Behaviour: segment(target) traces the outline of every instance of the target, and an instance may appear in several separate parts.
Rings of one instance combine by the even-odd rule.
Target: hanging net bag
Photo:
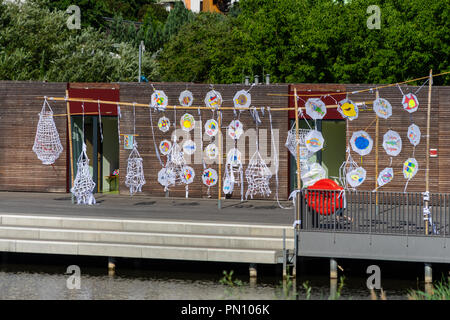
[[[83,142],[82,151],[77,162],[77,172],[71,192],[77,199],[77,204],[84,204],[91,205],[96,203],[95,199],[93,195],[93,191],[96,185],[92,178],[89,167],[89,159],[86,153],[86,146]]]
[[[130,196],[138,192],[142,192],[142,186],[146,183],[144,175],[143,164],[143,160],[139,153],[137,149],[137,143],[135,142],[132,150],[128,158],[127,165],[127,172],[126,177],[125,184],[130,190]]]
[[[307,134],[312,130],[308,129],[299,129],[299,138],[297,141],[295,122],[289,131],[287,137],[285,145],[294,158],[297,160],[297,145],[301,146],[299,147],[300,156],[300,161],[305,161],[313,155],[314,153],[310,151],[306,148],[305,138]]]
[[[36,133],[35,140],[32,150],[35,152],[39,160],[41,160],[44,165],[50,165],[54,163],[59,157],[63,149],[60,139],[53,117],[53,112],[45,97],[43,106],[41,111],[39,114],[39,120]],[[49,108],[46,111],[46,105]]]

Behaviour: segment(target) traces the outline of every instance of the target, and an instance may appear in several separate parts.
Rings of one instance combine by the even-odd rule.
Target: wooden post
[[[223,154],[222,149],[222,144],[221,137],[222,139],[221,128],[221,124],[222,120],[221,117],[221,112],[219,112],[218,115],[218,141],[219,155],[218,172],[219,170],[218,177],[218,209],[221,209],[221,203],[222,179],[222,165],[221,167]]]
[[[430,145],[429,147],[430,141],[430,127],[431,105],[431,94],[433,77],[432,74],[432,70],[430,70],[429,77],[428,99],[427,121],[427,126],[426,159],[426,191],[428,194],[429,190],[429,153]],[[425,234],[428,235],[429,233],[429,214],[427,213],[426,219],[425,224],[426,222],[425,229]],[[424,207],[428,210],[429,206],[429,202],[427,199],[424,204]]]
[[[73,187],[74,183],[74,169],[73,156],[72,135],[71,117],[70,112],[70,104],[68,100],[66,104],[67,111],[68,131],[69,146],[70,160],[70,174],[71,188]],[[69,98],[69,93],[67,89],[66,90],[66,98]],[[72,193],[72,203],[74,203],[74,198]]]
[[[294,101],[295,111],[296,133],[296,141],[299,141],[299,126],[298,111],[297,90],[298,89],[294,88]],[[301,184],[300,163],[300,146],[297,142],[296,148],[297,160],[296,158],[297,174],[297,188],[299,191]],[[296,221],[300,220],[300,205],[299,201],[297,201],[296,212]],[[299,195],[297,192],[297,197],[298,199]],[[299,226],[297,223],[297,228],[298,230]]]
[[[377,190],[378,184],[378,180],[377,182],[378,176],[378,162],[379,156],[378,152],[379,136],[379,118],[377,114],[376,117],[376,122],[375,151],[375,190]],[[378,192],[376,192],[376,212],[378,215]],[[377,89],[376,94],[376,99],[380,98],[379,97],[379,93]]]

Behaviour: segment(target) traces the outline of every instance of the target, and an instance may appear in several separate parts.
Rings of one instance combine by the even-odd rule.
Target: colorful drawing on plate
[[[214,143],[210,143],[205,149],[205,153],[209,159],[214,159],[218,156],[219,152],[217,147]]]
[[[420,142],[421,137],[421,133],[420,129],[417,125],[413,124],[412,124],[408,127],[408,131],[407,135],[409,140],[412,145],[417,146]]]
[[[381,98],[377,98],[377,99],[373,101],[373,109],[375,113],[376,113],[378,117],[386,119],[390,117],[392,114],[392,107],[388,100]]]
[[[355,188],[362,184],[366,178],[366,171],[365,169],[361,167],[357,167],[357,168],[347,173],[346,177],[348,184],[354,188]]]
[[[168,154],[172,146],[172,144],[171,142],[167,140],[162,140],[159,146],[159,149],[161,154],[166,155]]]
[[[309,151],[313,152],[317,152],[323,148],[324,140],[323,136],[322,136],[321,132],[320,132],[316,130],[311,130],[305,137],[305,141],[306,147]]]
[[[232,138],[236,140],[238,140],[243,133],[243,124],[238,120],[232,120],[229,125],[227,129],[228,135]]]
[[[385,168],[380,172],[378,176],[377,181],[379,187],[383,186],[388,183],[392,181],[394,177],[394,173],[393,168]]]
[[[124,149],[128,149],[129,150],[133,149],[134,143],[134,136],[132,135],[126,135],[128,134],[124,135]]]
[[[158,173],[158,182],[162,185],[166,187],[170,185],[174,185],[176,180],[176,175],[175,171],[169,168],[162,168]]]
[[[414,158],[409,158],[404,162],[403,169],[404,178],[409,180],[413,178],[416,174],[418,170],[419,169],[417,160]]]
[[[384,134],[383,139],[383,147],[388,155],[392,156],[396,156],[401,152],[402,148],[402,140],[400,136],[396,131],[390,130]]]
[[[193,168],[189,166],[184,166],[181,172],[181,179],[183,183],[188,184],[189,184],[193,182],[195,176],[195,172]]]
[[[237,108],[246,108],[248,109],[251,103],[251,95],[245,90],[239,90],[235,95],[233,99],[234,107]]]
[[[233,175],[227,175],[224,180],[223,183],[223,192],[226,194],[230,194],[233,192],[235,180]]]
[[[373,145],[373,141],[368,133],[364,131],[356,131],[358,132],[354,132],[350,140],[350,141],[353,151],[361,155],[362,156],[369,154],[371,152]]]
[[[191,106],[194,100],[192,92],[189,91],[189,90],[185,90],[180,93],[179,100],[180,105],[183,106],[187,107]]]
[[[208,119],[204,126],[205,132],[207,135],[211,137],[216,135],[218,132],[218,125],[217,121],[213,119]]]
[[[410,113],[416,112],[419,106],[419,102],[417,96],[412,93],[407,93],[409,94],[404,95],[402,101],[403,108]]]
[[[170,120],[166,117],[161,117],[158,122],[158,128],[163,132],[167,132],[169,130],[170,126]]]
[[[327,112],[326,106],[322,100],[318,98],[311,98],[307,100],[305,104],[306,112],[308,116],[315,120],[323,119],[325,116]]]
[[[188,140],[183,143],[183,152],[189,155],[192,155],[196,150],[196,144],[195,142],[191,140]]]
[[[202,176],[202,180],[205,185],[209,187],[216,185],[216,184],[218,180],[218,176],[216,170],[215,170],[211,168],[208,168],[204,170]]]
[[[339,101],[339,106],[337,109],[340,114],[345,118],[350,119],[348,120],[353,120],[358,118],[358,114],[359,112],[358,108],[352,101],[348,99],[344,99],[344,100]]]
[[[164,92],[164,91],[159,90],[155,90],[152,95],[151,98],[151,106],[161,111],[165,110],[168,104],[168,98]]]
[[[236,148],[233,148],[228,152],[227,157],[226,164],[229,164],[233,166],[240,166],[242,163],[242,156],[240,151]]]
[[[193,116],[191,114],[187,113],[181,117],[180,122],[181,127],[183,130],[188,132],[195,128],[195,120]]]
[[[214,90],[210,90],[206,95],[205,100],[205,104],[207,107],[216,109],[220,107],[222,103],[222,97],[220,93]]]

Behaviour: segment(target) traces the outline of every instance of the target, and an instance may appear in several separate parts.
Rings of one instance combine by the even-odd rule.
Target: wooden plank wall
[[[144,160],[145,177],[147,182],[143,189],[143,193],[158,196],[164,196],[163,188],[157,181],[157,175],[161,167],[156,156],[151,131],[148,108],[136,107],[136,132],[139,151]],[[288,116],[287,111],[273,111],[272,114],[275,137],[278,135],[276,146],[280,155],[279,162],[279,193],[281,199],[288,199],[288,173],[287,150],[284,146],[288,129]],[[207,92],[212,89],[209,85],[203,84],[169,83],[153,83],[155,89],[164,91],[169,99],[169,105],[179,105],[179,94],[186,89],[190,90],[194,96],[194,106],[205,106],[204,99]],[[288,96],[268,96],[267,93],[276,93],[287,94],[289,85],[267,85],[261,84],[251,88],[252,106],[277,108],[276,107],[288,107]],[[244,172],[256,148],[255,133],[255,124],[248,111],[241,113],[240,119],[243,123],[246,136],[239,138],[238,149],[243,153]],[[126,101],[142,103],[149,103],[153,90],[150,83],[120,83],[120,89],[121,101]],[[187,156],[196,174],[194,182],[189,185],[189,197],[207,197],[207,188],[201,181],[202,166],[199,140],[197,139],[197,150],[195,155]],[[266,162],[271,164],[273,155],[271,147],[269,117],[266,109],[265,116],[260,115],[263,123],[260,127],[260,141],[261,153]],[[251,86],[237,85],[215,85],[214,89],[220,92],[224,101],[223,107],[233,107],[232,100],[236,92],[242,89],[249,89]],[[157,127],[157,121],[163,114],[168,117],[173,125],[174,113],[171,109],[163,113],[153,113],[153,124],[155,128],[155,139],[158,146],[162,139],[170,139],[173,127],[166,133],[162,133]],[[120,131],[124,134],[133,133],[133,116],[132,107],[125,107],[121,108],[122,117],[120,123]],[[233,110],[223,112],[223,122],[222,126],[224,154],[234,146],[232,139],[226,133],[226,128],[233,119]],[[123,141],[120,150],[120,193],[129,193],[124,184],[126,172],[127,160],[130,150],[124,150]],[[185,186],[178,186],[170,190],[170,196],[185,197]],[[210,110],[201,110],[203,124],[213,116]],[[276,187],[275,177],[273,175],[270,186],[272,193],[268,199],[274,199]],[[176,114],[176,126],[180,130],[180,118],[185,112],[179,109]],[[197,121],[195,125],[199,129],[199,118],[197,110],[189,110]],[[218,184],[210,189],[212,198],[217,198]],[[204,148],[209,144],[211,139],[206,135],[202,129],[204,136],[203,144]],[[218,163],[207,159],[208,165],[218,171]],[[232,197],[236,199],[240,198],[240,189],[236,187]],[[200,130],[192,130],[191,138],[200,136]],[[244,176],[244,195],[247,190],[247,183]],[[183,141],[180,137],[178,144],[182,145]],[[162,161],[166,162],[166,157],[162,155]]]
[[[438,165],[441,170],[438,178],[439,192],[442,193],[450,193],[450,180],[448,174],[448,169],[450,162],[450,87],[433,87],[432,96],[438,96],[439,113],[435,113],[431,123],[432,132],[439,131],[439,141],[438,146],[431,145],[431,148],[437,148],[438,154]],[[430,161],[435,162],[437,158],[430,158]]]
[[[43,165],[32,150],[39,118],[38,114],[41,110],[44,100],[34,98],[38,96],[65,96],[66,83],[53,83],[18,81],[0,81],[0,137],[0,186],[0,190],[5,191],[61,192],[66,192],[66,163],[67,159],[66,136],[66,117],[55,117],[55,121],[64,150],[53,166]],[[66,113],[66,104],[62,102],[55,102],[48,101],[55,114]]]

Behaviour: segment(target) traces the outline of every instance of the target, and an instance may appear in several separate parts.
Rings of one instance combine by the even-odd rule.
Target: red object
[[[70,98],[76,98],[109,101],[120,102],[120,90],[112,88],[73,88],[69,87],[68,89]],[[113,104],[102,104],[101,102],[100,106],[101,116],[117,116],[117,105]],[[98,103],[84,103],[84,112],[93,115],[98,114]],[[70,113],[82,114],[82,102],[70,102]]]
[[[430,152],[430,157],[437,157],[437,149],[431,149],[429,150]]]
[[[342,100],[346,98],[346,95],[338,92],[330,94],[330,96],[320,96],[328,94],[328,93],[321,91],[297,91],[297,94],[300,99],[298,101],[298,107],[304,108],[305,102],[310,98],[319,98],[327,105],[337,105],[336,101]],[[327,108],[327,112],[323,120],[342,120],[344,119],[341,114],[337,111],[337,107],[335,108]],[[289,101],[289,107],[294,108],[295,106],[294,96],[294,92],[291,87],[289,93],[290,94]],[[295,119],[295,110],[289,110],[289,118]],[[303,110],[305,119],[310,119],[305,110]],[[312,96],[316,94],[318,96]]]
[[[314,209],[314,211],[322,215],[329,215],[334,213],[338,210],[343,208],[343,195],[339,191],[343,190],[343,188],[331,179],[321,179],[312,185],[308,187],[305,196],[308,206]],[[331,191],[333,192],[326,192]]]

